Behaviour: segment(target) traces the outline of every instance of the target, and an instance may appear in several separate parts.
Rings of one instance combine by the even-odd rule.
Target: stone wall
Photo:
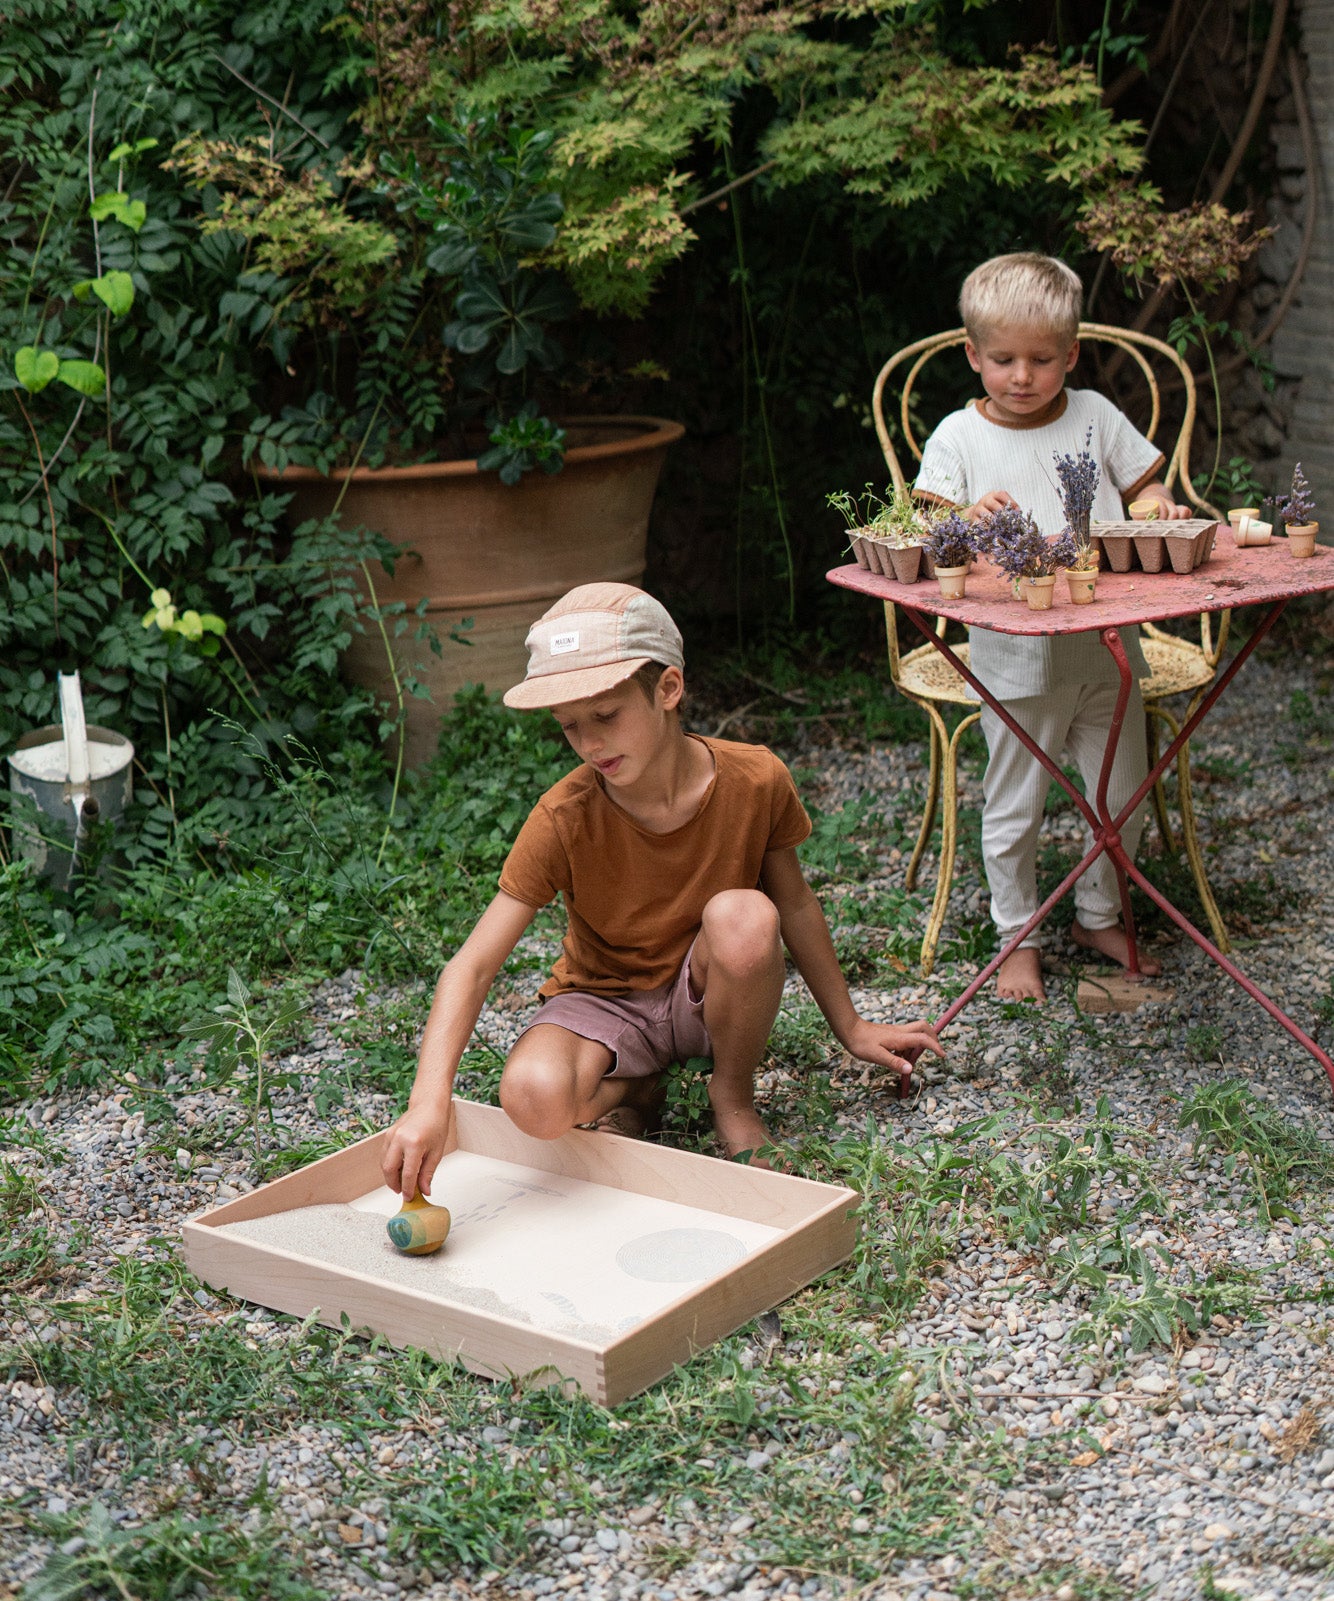
[[[1249,457],[1267,488],[1284,488],[1293,463],[1299,459],[1329,522],[1334,523],[1334,247],[1328,174],[1334,170],[1334,0],[1304,0],[1293,9],[1302,54],[1295,86],[1289,76],[1292,57],[1285,61],[1282,87],[1273,107],[1270,134],[1276,181],[1270,193],[1265,220],[1277,230],[1256,258],[1256,272],[1247,296],[1259,328],[1280,309],[1300,258],[1312,200],[1316,208],[1309,252],[1291,300],[1266,352],[1272,364],[1273,388],[1267,390],[1259,373],[1249,367],[1235,373],[1229,431],[1241,453]],[[1309,116],[1306,139],[1299,113],[1303,100]],[[1314,170],[1309,170],[1307,140],[1313,140]]]

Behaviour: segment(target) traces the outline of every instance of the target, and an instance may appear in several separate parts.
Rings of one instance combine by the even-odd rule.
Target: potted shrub
[[[976,549],[985,551],[991,561],[1011,578],[1016,595],[1024,599],[1030,609],[1043,610],[1052,607],[1055,579],[1059,564],[1056,544],[1043,536],[1031,515],[1017,507],[1004,507],[980,520],[976,530]]]
[[[1290,555],[1297,559],[1313,556],[1319,525],[1314,516],[1315,508],[1309,485],[1299,462],[1295,464],[1289,494],[1280,498],[1278,505],[1279,515],[1286,528]]]
[[[926,537],[924,548],[930,556],[942,598],[961,598],[965,593],[967,576],[974,551],[975,529],[958,510],[950,510],[945,516],[935,521]]]
[[[288,517],[296,524],[336,514],[345,526],[370,528],[403,554],[362,563],[363,589],[375,626],[354,637],[342,661],[347,675],[398,706],[407,723],[407,759],[415,763],[433,754],[441,711],[465,681],[502,688],[525,670],[524,638],[531,619],[568,588],[597,578],[637,582],[643,575],[649,510],[667,449],[683,432],[679,424],[644,416],[549,418],[536,396],[556,396],[564,356],[552,330],[575,306],[570,289],[538,259],[554,240],[563,205],[551,179],[551,132],[502,123],[490,113],[457,126],[431,115],[424,135],[404,154],[381,149],[377,166],[337,200],[330,185],[294,188],[275,162],[195,136],[178,145],[173,161],[197,187],[213,186],[219,197],[203,230],[247,239],[260,260],[309,273],[269,326],[275,352],[302,359],[303,401],[252,429],[252,468],[258,483],[292,493]],[[314,262],[276,254],[295,230],[294,216],[312,229],[318,216],[324,248]],[[404,684],[430,694],[404,699]]]

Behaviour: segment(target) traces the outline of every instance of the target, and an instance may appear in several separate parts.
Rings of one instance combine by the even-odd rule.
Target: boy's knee
[[[710,961],[721,962],[725,967],[752,968],[783,957],[779,914],[774,902],[758,890],[730,890],[715,895],[705,907],[701,927],[707,941]]]
[[[560,1075],[544,1071],[540,1062],[527,1061],[519,1064],[512,1061],[504,1069],[499,1090],[500,1104],[512,1123],[530,1137],[547,1140],[559,1138],[576,1125],[568,1084]]]

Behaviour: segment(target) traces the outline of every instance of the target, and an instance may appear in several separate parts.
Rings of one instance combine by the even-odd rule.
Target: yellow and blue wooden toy
[[[451,1215],[447,1208],[429,1203],[418,1190],[410,1200],[405,1200],[401,1210],[387,1222],[387,1231],[392,1244],[405,1254],[420,1255],[430,1254],[440,1249],[449,1234],[451,1223]]]

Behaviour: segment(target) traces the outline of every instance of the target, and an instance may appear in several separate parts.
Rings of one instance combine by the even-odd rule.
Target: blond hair
[[[1073,270],[1058,259],[1029,251],[993,257],[973,270],[963,282],[958,306],[968,334],[974,341],[1003,328],[1040,329],[1073,341],[1077,335],[1083,296],[1081,280]]]

